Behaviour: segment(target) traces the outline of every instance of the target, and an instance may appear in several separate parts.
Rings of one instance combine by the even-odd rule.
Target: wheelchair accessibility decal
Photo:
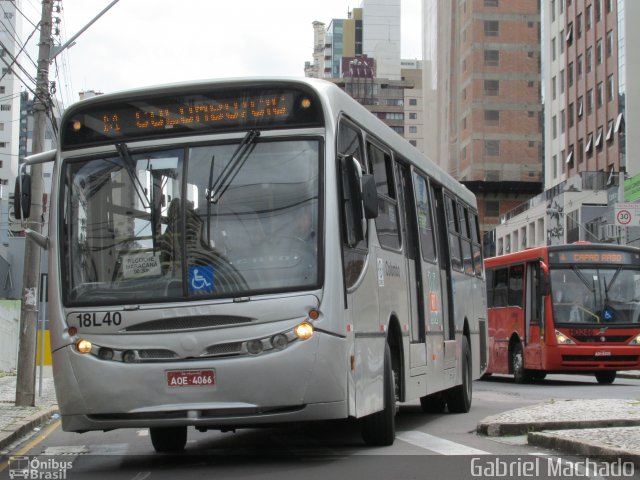
[[[189,293],[212,293],[214,290],[214,270],[212,266],[190,266],[188,274],[189,276]]]

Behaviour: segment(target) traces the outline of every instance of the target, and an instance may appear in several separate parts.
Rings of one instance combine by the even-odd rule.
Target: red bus
[[[571,373],[594,374],[599,384],[611,384],[615,379],[617,371],[640,369],[640,248],[606,244],[571,244],[555,246],[545,246],[485,259],[488,305],[489,345],[490,356],[487,374],[512,374],[517,384],[543,379],[547,373]]]

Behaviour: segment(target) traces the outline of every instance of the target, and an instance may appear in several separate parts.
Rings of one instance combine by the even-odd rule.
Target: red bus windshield
[[[624,268],[618,265],[582,266],[564,265],[553,267],[550,271],[550,281],[553,305],[553,317],[556,325],[561,324],[596,326],[638,324],[640,316],[640,271],[636,269]]]

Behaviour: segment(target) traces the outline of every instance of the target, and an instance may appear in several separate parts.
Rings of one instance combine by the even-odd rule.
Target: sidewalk
[[[36,367],[35,401],[36,405],[32,407],[15,407],[16,377],[12,375],[0,376],[0,451],[21,437],[49,420],[57,411],[57,400],[55,394],[51,366],[44,366],[42,380],[42,396],[39,395],[40,368]]]
[[[476,432],[489,436],[504,436],[527,435],[528,444],[572,454],[598,458],[609,458],[614,457],[633,462],[640,468],[640,400],[610,399],[596,399],[592,400],[550,400],[541,404],[512,410],[493,416],[487,417],[478,424]]]

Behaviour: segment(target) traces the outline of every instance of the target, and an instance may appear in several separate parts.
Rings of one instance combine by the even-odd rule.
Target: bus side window
[[[474,274],[473,262],[470,235],[468,221],[468,209],[458,203],[459,215],[459,219],[461,238],[462,252],[463,268],[465,273],[472,275]]]
[[[363,270],[368,252],[368,246],[366,240],[359,241],[357,245],[350,247],[347,240],[343,238],[343,251],[345,287],[350,288],[355,284]],[[339,128],[338,138],[337,153],[344,156],[350,155],[362,165],[364,160],[363,142],[361,134],[355,127],[342,121]],[[345,235],[347,234],[347,220],[343,214],[342,224]]]
[[[494,308],[493,294],[494,296],[493,271],[489,269],[485,271],[486,277],[487,304],[487,308]]]
[[[432,210],[428,185],[426,179],[415,172],[414,177],[414,183],[416,208],[418,223],[418,229],[423,259],[429,261],[434,262],[436,258],[435,243],[433,225],[431,215]]]
[[[477,213],[469,210],[469,221],[471,233],[473,255],[475,276],[482,277],[483,267],[483,259],[480,238],[479,239],[478,218]]]
[[[378,195],[378,216],[376,219],[376,227],[378,236],[381,246],[395,250],[400,250],[401,242],[398,209],[398,205],[394,181],[392,160],[390,154],[382,150],[371,143],[367,143],[367,148],[368,158],[376,183]]]
[[[508,277],[508,268],[500,268],[495,270],[494,275],[494,288],[493,307],[506,307],[508,304],[507,300],[508,284],[507,285]]]
[[[523,307],[523,296],[524,274],[524,265],[512,265],[509,269],[509,289],[508,298],[509,306],[516,306]]]
[[[459,234],[459,224],[457,218],[458,214],[455,200],[449,196],[445,196],[445,205],[449,237],[451,267],[455,270],[462,271],[462,267],[461,248]]]

